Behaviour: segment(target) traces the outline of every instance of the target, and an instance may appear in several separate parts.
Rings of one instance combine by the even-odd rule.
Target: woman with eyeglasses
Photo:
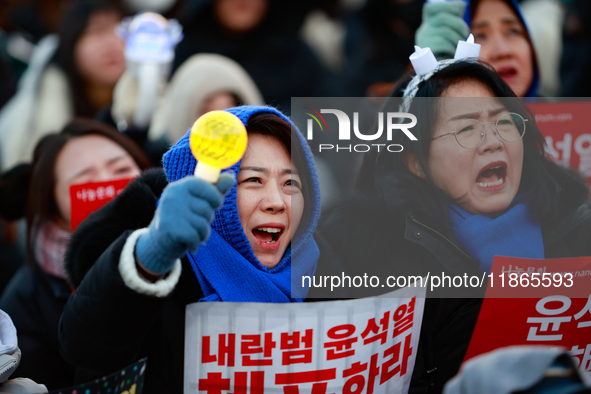
[[[402,153],[381,152],[373,155],[366,154],[358,179],[359,193],[325,214],[319,230],[327,239],[349,275],[376,275],[385,280],[386,276],[415,275],[482,276],[491,270],[493,256],[499,255],[528,258],[555,258],[591,255],[591,204],[588,199],[588,186],[578,175],[551,162],[544,153],[544,140],[531,115],[512,90],[490,66],[470,61],[441,61],[433,74],[421,77],[409,75],[396,87],[393,96],[402,98],[403,111],[416,115],[418,122],[411,130],[418,141],[411,141],[402,133],[394,134],[391,143],[403,145]],[[427,299],[417,357],[411,383],[411,392],[441,392],[445,383],[458,372],[470,341],[482,301],[472,293],[463,294],[447,287],[430,293]],[[397,104],[386,111],[398,112]]]

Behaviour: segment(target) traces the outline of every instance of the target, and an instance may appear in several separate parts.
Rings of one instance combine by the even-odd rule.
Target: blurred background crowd
[[[69,158],[67,147],[75,139],[82,141],[76,149],[91,156],[100,142],[129,156],[129,164],[109,168],[108,174],[75,179],[79,181],[97,181],[134,173],[151,165],[160,166],[162,154],[185,133],[198,116],[210,110],[222,109],[242,104],[271,105],[289,115],[291,97],[388,97],[396,81],[410,68],[408,58],[416,43],[440,49],[446,46],[433,41],[439,25],[444,31],[449,26],[426,20],[423,10],[424,0],[20,0],[0,0],[0,168],[1,176],[0,227],[0,308],[9,312],[24,339],[29,332],[31,339],[21,341],[22,354],[29,352],[28,361],[21,364],[23,375],[45,383],[50,389],[68,386],[74,372],[57,353],[57,322],[71,286],[53,261],[63,258],[68,225],[54,219],[69,215],[61,208],[57,193],[31,201],[28,192],[42,193],[60,187],[68,175],[59,173],[60,166],[82,166],[80,157]],[[591,97],[591,3],[587,0],[546,0],[498,1],[509,5],[525,23],[525,34],[532,49],[533,75],[519,96]],[[168,50],[175,53],[159,53],[159,67],[141,68],[151,59],[134,56],[131,40],[136,24],[126,19],[145,10],[160,14],[147,21],[169,34]],[[22,311],[36,308],[14,302],[16,288],[39,292],[46,285],[49,296],[28,294],[47,303],[36,317]],[[490,63],[523,56],[503,43],[480,54]],[[17,269],[23,265],[27,251],[36,268],[29,274],[21,274],[10,295],[4,291]],[[46,170],[47,184],[31,185],[36,166]],[[116,129],[141,147],[142,153],[118,136]],[[508,67],[502,70],[509,80],[521,71]],[[93,118],[97,123],[69,123],[76,118]],[[55,222],[51,226],[35,221],[40,217]],[[475,40],[494,39],[482,31]],[[28,226],[17,225],[17,220],[27,216]],[[56,246],[54,250],[42,251],[44,243]],[[471,1],[473,9],[483,1]],[[33,168],[18,165],[33,162]]]

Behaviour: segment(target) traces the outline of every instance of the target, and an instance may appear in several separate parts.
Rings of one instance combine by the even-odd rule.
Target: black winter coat
[[[16,273],[6,288],[0,300],[0,309],[4,310],[11,318],[17,330],[18,344],[22,354],[21,363],[12,377],[25,377],[46,385],[49,390],[71,387],[74,379],[75,368],[67,363],[60,355],[58,349],[58,323],[64,307],[71,292],[70,286],[64,280],[45,274],[39,269],[26,263]]]
[[[325,214],[318,229],[348,275],[376,275],[382,280],[389,275],[397,276],[438,275],[444,272],[448,275],[483,275],[478,270],[479,264],[452,241],[452,237],[438,221],[430,195],[418,182],[400,180],[408,187],[402,188],[397,185],[385,191],[387,198],[364,195],[350,197]],[[482,298],[445,298],[441,291],[428,294],[426,302],[417,357],[411,383],[410,393],[441,393],[446,382],[458,372],[466,352],[481,306]],[[546,258],[591,256],[591,203],[582,196],[578,187],[576,202],[580,205],[562,207],[563,217],[556,223],[542,227]],[[564,193],[569,193],[569,183],[562,185]],[[484,291],[468,297],[482,297]]]

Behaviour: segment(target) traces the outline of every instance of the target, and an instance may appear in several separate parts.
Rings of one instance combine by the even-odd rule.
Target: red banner
[[[465,361],[476,356],[502,347],[514,345],[546,345],[567,348],[581,371],[591,376],[591,257],[540,260],[503,257],[496,256],[493,265],[494,284],[489,280],[487,291],[469,347],[465,357]],[[529,289],[535,294],[535,298],[510,298],[518,295],[523,296]],[[565,286],[565,282],[570,283],[571,274],[574,281],[572,286]],[[505,279],[502,284],[499,279],[502,275]],[[516,271],[513,267],[522,269]],[[524,267],[531,268],[525,271]],[[558,272],[555,267],[560,267]]]
[[[575,169],[591,183],[591,135],[590,128],[591,102],[587,101],[581,102],[537,103],[528,105],[535,116],[536,124],[544,136],[547,144],[547,151],[553,160],[560,164]]]
[[[97,210],[116,197],[127,185],[133,178],[125,178],[121,179],[113,180],[102,182],[95,182],[80,184],[75,184],[70,187],[71,217],[71,231],[73,232],[80,223],[91,213]]]

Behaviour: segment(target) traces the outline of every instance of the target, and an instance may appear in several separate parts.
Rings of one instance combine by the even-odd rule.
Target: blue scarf
[[[480,271],[490,273],[494,256],[498,255],[516,257],[541,259],[545,257],[541,228],[539,222],[528,213],[528,202],[519,202],[514,205],[505,213],[495,218],[479,215],[473,215],[455,205],[450,205],[448,211],[450,223],[455,239],[469,255],[480,263],[479,267]]]
[[[294,257],[297,261],[292,262],[291,248],[287,249],[280,263],[275,267],[270,269],[261,265],[256,266],[239,253],[220,236],[216,231],[212,230],[211,235],[205,244],[200,246],[196,254],[187,253],[205,297],[201,301],[250,302],[264,302],[285,303],[293,301],[302,302],[308,290],[293,286],[295,298],[291,298],[292,282],[292,270],[295,278],[301,278],[301,275],[314,275],[319,254],[319,250],[315,241],[311,238],[304,244],[300,251]]]

